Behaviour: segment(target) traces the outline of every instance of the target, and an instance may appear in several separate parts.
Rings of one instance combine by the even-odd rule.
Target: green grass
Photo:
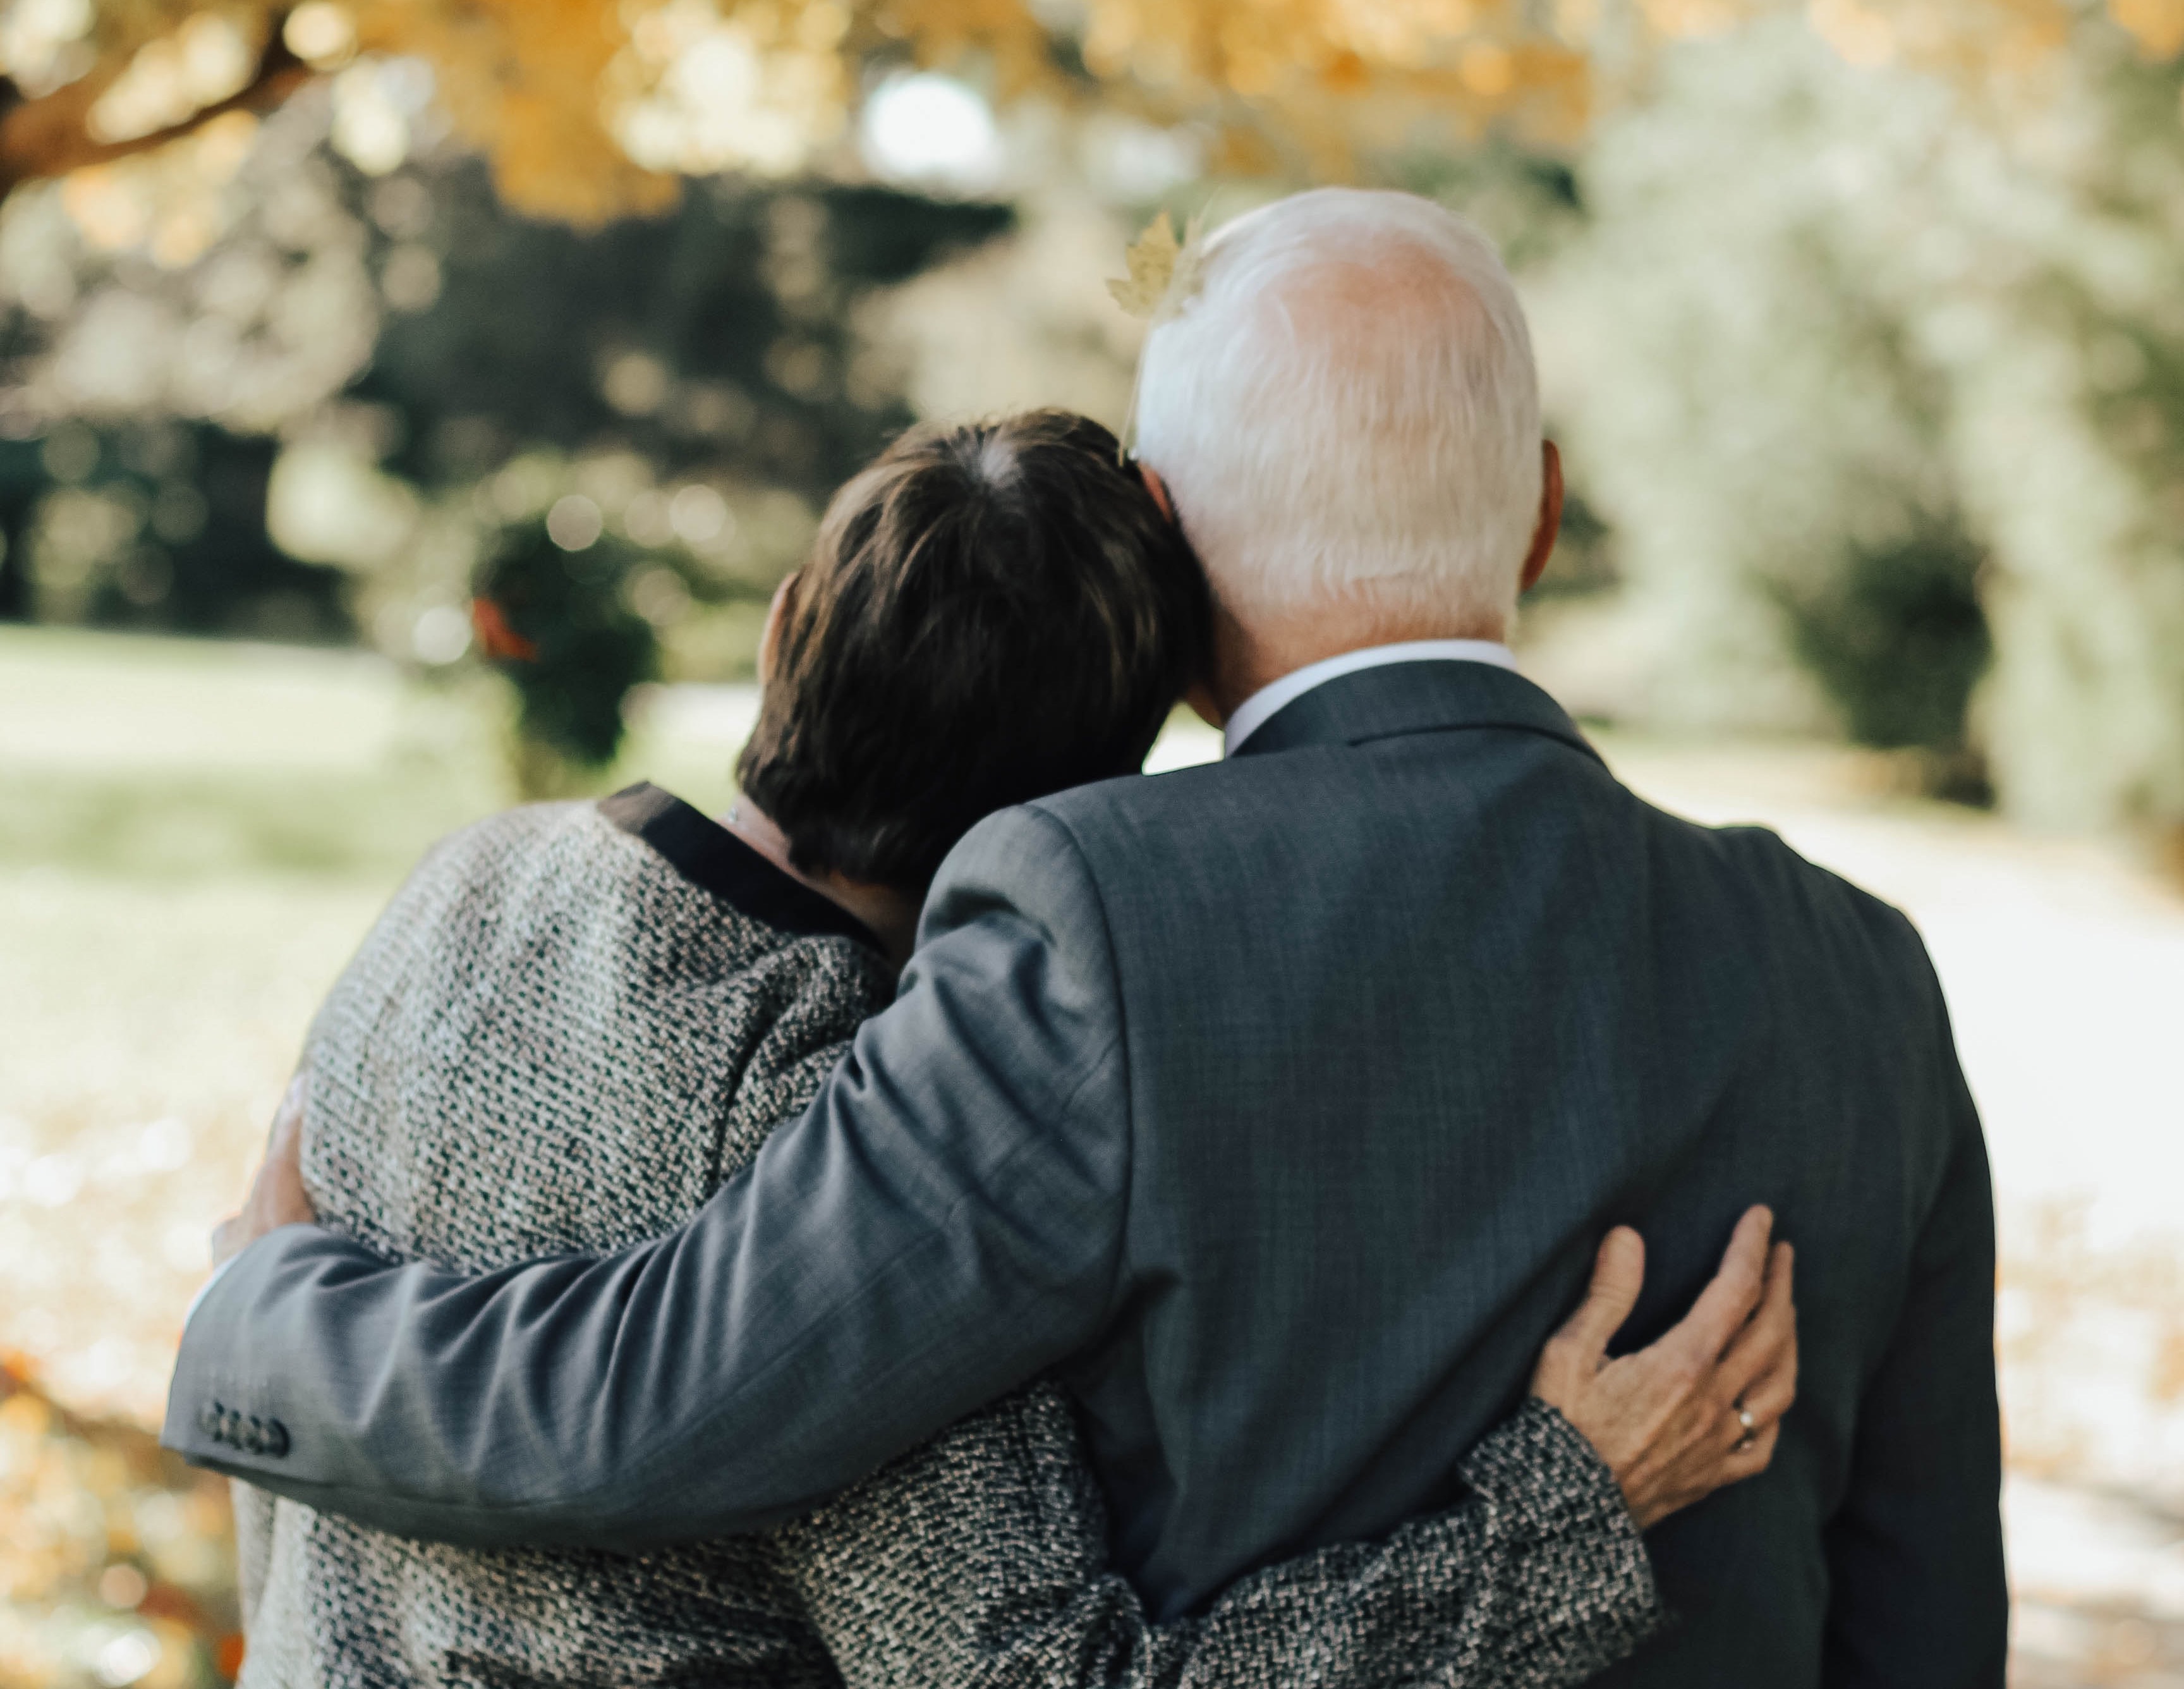
[[[474,688],[430,688],[351,654],[294,652],[14,629],[0,633],[0,867],[46,865],[81,873],[170,880],[271,872],[388,880],[433,837],[504,800]]]
[[[498,750],[502,702],[496,683],[476,673],[435,683],[362,655],[31,629],[0,629],[0,868],[38,865],[136,880],[210,879],[232,875],[301,874],[389,887],[433,839],[515,800]],[[710,805],[728,800],[733,740],[639,725],[602,789],[649,777]]]

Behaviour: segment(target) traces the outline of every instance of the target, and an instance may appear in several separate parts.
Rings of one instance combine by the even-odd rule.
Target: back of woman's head
[[[1209,615],[1202,577],[1181,538],[1101,426],[1069,413],[1041,410],[977,425],[914,429],[839,491],[827,510],[810,561],[789,583],[774,636],[759,723],[738,765],[741,789],[783,830],[798,867],[920,893],[962,833],[992,811],[1071,786],[1134,771],[1203,657]]]

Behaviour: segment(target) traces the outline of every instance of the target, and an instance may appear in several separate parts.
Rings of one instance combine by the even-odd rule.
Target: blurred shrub
[[[1886,749],[1911,749],[1925,753],[1924,783],[1941,795],[1981,802],[1991,796],[1982,765],[1966,738],[1967,702],[1991,655],[1991,638],[1975,588],[1984,555],[1960,532],[1944,528],[1877,548],[1851,543],[1839,568],[1819,583],[1780,593],[1791,649],[1836,704],[1849,736],[1858,743]]]
[[[1907,332],[1891,266],[1870,252],[1893,205],[1890,144],[1907,122],[1886,77],[1849,73],[1799,25],[1767,25],[1670,59],[1657,99],[1607,129],[1581,173],[1591,225],[1547,280],[1548,313],[1573,348],[1572,459],[1583,486],[1616,531],[1622,575],[1673,633],[1647,708],[1671,725],[1806,726],[1830,713],[1851,732],[1888,742],[1959,743],[1978,627],[1942,663],[1960,682],[1914,713],[1868,693],[1898,684],[1885,672],[1908,642],[1892,622],[1919,596],[1883,583],[1892,560],[1918,559],[1931,536],[1942,557],[1970,559],[1943,446],[1945,387]]]
[[[1946,779],[1963,778],[1962,746],[1984,750],[2003,800],[2020,816],[2049,824],[2184,823],[2184,138],[2176,67],[2146,63],[2114,31],[2089,22],[2022,99],[1974,96],[1925,76],[1846,64],[1795,20],[1777,20],[1669,53],[1654,99],[1602,126],[1580,175],[1592,222],[1544,281],[1543,306],[1581,372],[1570,410],[1578,477],[1616,530],[1633,599],[1672,630],[1648,704],[1658,718],[1691,722],[1796,722],[1824,706],[1858,738],[1929,747]]]
[[[593,498],[611,527],[688,564],[680,602],[654,594],[645,613],[664,628],[712,605],[763,597],[802,552],[817,504],[911,417],[891,361],[865,345],[860,309],[867,297],[1010,226],[1011,209],[865,186],[702,184],[668,218],[623,220],[586,233],[515,218],[497,201],[479,160],[437,154],[375,181],[326,150],[324,103],[300,97],[270,123],[231,187],[248,211],[189,265],[160,267],[89,240],[47,192],[8,201],[0,261],[1,347],[23,379],[0,399],[0,617],[312,638],[364,635],[401,658],[443,664],[462,655],[447,633],[481,549],[501,523],[534,517],[569,491]],[[214,329],[237,341],[213,381],[200,367]],[[692,652],[738,649],[736,639],[698,639]]]
[[[149,256],[50,186],[13,194],[0,214],[0,343],[13,382],[0,396],[0,618],[367,642],[408,664],[447,671],[474,649],[467,606],[478,585],[511,621],[532,622],[531,659],[491,653],[518,695],[514,772],[528,793],[587,783],[615,755],[627,688],[651,676],[718,680],[747,673],[766,594],[801,555],[830,491],[911,418],[896,362],[868,343],[866,306],[876,294],[1012,226],[1013,209],[868,185],[718,179],[693,183],[671,214],[578,230],[512,215],[479,158],[421,141],[400,167],[368,172],[332,145],[339,106],[321,90],[300,92],[258,128],[237,130],[217,209],[187,251]],[[554,544],[551,513],[574,501],[590,514],[582,543]]]
[[[139,422],[64,423],[38,440],[0,439],[0,617],[317,642],[347,638],[352,632],[340,573],[296,560],[273,544],[265,530],[265,492],[276,449],[270,440],[237,436],[214,426],[155,418]]]
[[[534,798],[567,794],[595,782],[619,751],[624,734],[623,702],[632,686],[657,676],[660,646],[653,624],[627,605],[626,591],[644,555],[602,532],[597,507],[578,494],[557,502],[546,520],[510,527],[478,572],[473,610],[482,655],[510,681],[517,698],[512,766],[521,794]]]

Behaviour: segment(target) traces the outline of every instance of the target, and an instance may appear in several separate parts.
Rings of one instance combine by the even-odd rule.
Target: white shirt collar
[[[1429,661],[1480,661],[1517,672],[1518,664],[1512,650],[1502,643],[1472,639],[1437,639],[1391,644],[1351,651],[1303,666],[1271,683],[1247,698],[1230,716],[1224,727],[1224,755],[1233,755],[1254,732],[1283,708],[1311,690],[1340,677],[1384,665]]]

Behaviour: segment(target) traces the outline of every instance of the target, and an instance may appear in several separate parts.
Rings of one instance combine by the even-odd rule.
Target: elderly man
[[[1109,1497],[1117,1559],[1161,1616],[1186,1614],[1238,1572],[1301,1547],[1371,1535],[1447,1497],[1457,1458],[1514,1399],[1608,1224],[1631,1222],[1650,1242],[1651,1281],[1628,1336],[1652,1335],[1704,1280],[1737,1212],[1764,1200],[1800,1249],[1803,1382],[1771,1472],[1680,1514],[1649,1545],[1679,1626],[1618,1671],[1659,1685],[2000,1685],[2005,1630],[1992,1340],[1992,1216],[1983,1145],[1931,969],[1904,918],[1752,829],[1707,830],[1660,814],[1619,787],[1555,703],[1518,675],[1502,640],[1554,543],[1561,493],[1519,306],[1491,247],[1457,217],[1403,195],[1329,191],[1287,199],[1223,229],[1148,342],[1139,399],[1141,446],[1210,575],[1217,617],[1202,708],[1225,723],[1228,757],[1209,768],[1085,788],[983,822],[943,868],[898,1002],[867,1025],[817,1102],[680,1233],[605,1260],[557,1260],[477,1279],[384,1263],[315,1228],[283,1227],[242,1254],[190,1323],[168,1430],[178,1447],[270,1488],[408,1534],[466,1541],[646,1543],[762,1525],[799,1511],[1034,1374],[1052,1368],[1075,1396]],[[221,1449],[195,1423],[200,1398],[241,1404],[268,1432]]]

